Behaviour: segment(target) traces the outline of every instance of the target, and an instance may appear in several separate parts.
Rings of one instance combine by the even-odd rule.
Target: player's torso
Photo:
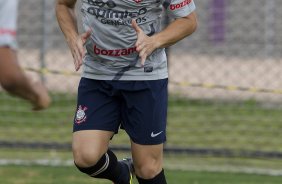
[[[83,24],[85,30],[91,29],[92,34],[86,45],[87,51],[86,64],[88,67],[88,72],[91,69],[101,72],[103,74],[107,73],[110,75],[114,75],[125,67],[131,68],[123,75],[130,73],[130,75],[142,75],[141,70],[137,72],[136,68],[141,67],[139,61],[138,52],[136,51],[135,44],[137,39],[137,35],[131,24],[133,18],[141,28],[147,35],[152,35],[161,30],[162,0],[83,0],[81,9]],[[147,65],[151,63],[155,60],[162,61],[162,67],[166,67],[163,49],[154,52],[146,61]]]
[[[137,23],[146,34],[151,35],[156,32],[160,31],[160,16],[162,9],[160,2],[161,1],[153,0],[89,0],[84,0],[82,8],[83,20],[84,25],[85,29],[92,29],[92,41],[94,45],[91,46],[95,55],[101,55],[116,56],[121,55],[120,59],[124,60],[126,56],[132,55],[134,51],[134,45],[137,38],[136,33],[131,24],[132,19],[135,19]],[[127,54],[125,50],[123,53],[110,53],[106,54],[106,51],[102,50],[120,50],[118,49],[128,49]]]
[[[115,26],[120,25],[129,25],[131,19],[136,19],[139,25],[147,22],[153,19],[158,16],[162,8],[161,5],[164,0],[83,0],[82,11],[91,15],[98,19],[102,24]]]

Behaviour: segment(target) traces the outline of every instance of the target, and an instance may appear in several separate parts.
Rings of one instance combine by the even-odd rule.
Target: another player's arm
[[[81,35],[79,35],[77,25],[77,21],[75,13],[75,5],[77,0],[57,0],[56,7],[56,14],[59,25],[62,31],[63,32],[72,54],[73,55],[75,67],[75,68],[77,72],[82,64],[82,60],[84,56],[85,52],[83,46],[87,39],[90,35],[90,31],[87,32]]]
[[[150,55],[155,49],[160,48],[164,48],[172,45],[184,38],[190,35],[195,31],[197,27],[197,23],[196,14],[197,13],[193,12],[192,13],[184,17],[175,19],[175,20],[168,25],[165,29],[158,33],[150,37],[146,35],[136,23],[135,21],[132,22],[133,28],[136,30],[138,38],[136,44],[136,48],[139,53],[139,55],[141,58],[141,62],[143,65],[148,55]]]

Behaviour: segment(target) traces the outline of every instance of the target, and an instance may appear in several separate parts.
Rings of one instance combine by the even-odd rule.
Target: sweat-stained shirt
[[[161,31],[161,15],[164,10],[173,19],[187,16],[195,10],[195,5],[193,0],[82,0],[81,12],[84,31],[91,30],[91,36],[85,44],[87,52],[84,58],[84,64],[82,77],[100,80],[153,80],[164,79],[168,77],[167,60],[164,48],[157,49],[150,55],[147,58],[144,66],[141,66],[139,54],[136,50],[135,44],[137,40],[137,35],[131,24],[132,19],[135,19],[140,28],[149,36],[151,36]]]

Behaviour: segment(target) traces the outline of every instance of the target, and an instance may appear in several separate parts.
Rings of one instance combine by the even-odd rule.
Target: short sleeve
[[[173,18],[177,18],[184,17],[192,13],[196,8],[195,4],[193,0],[164,0],[164,1],[163,5],[169,16],[169,17]]]

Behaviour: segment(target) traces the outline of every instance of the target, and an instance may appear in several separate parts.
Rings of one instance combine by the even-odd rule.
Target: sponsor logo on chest
[[[120,56],[124,56],[132,54],[136,52],[136,47],[128,48],[117,49],[111,50],[104,49],[98,48],[95,44],[94,46],[94,53],[97,55],[104,55],[117,57]]]

